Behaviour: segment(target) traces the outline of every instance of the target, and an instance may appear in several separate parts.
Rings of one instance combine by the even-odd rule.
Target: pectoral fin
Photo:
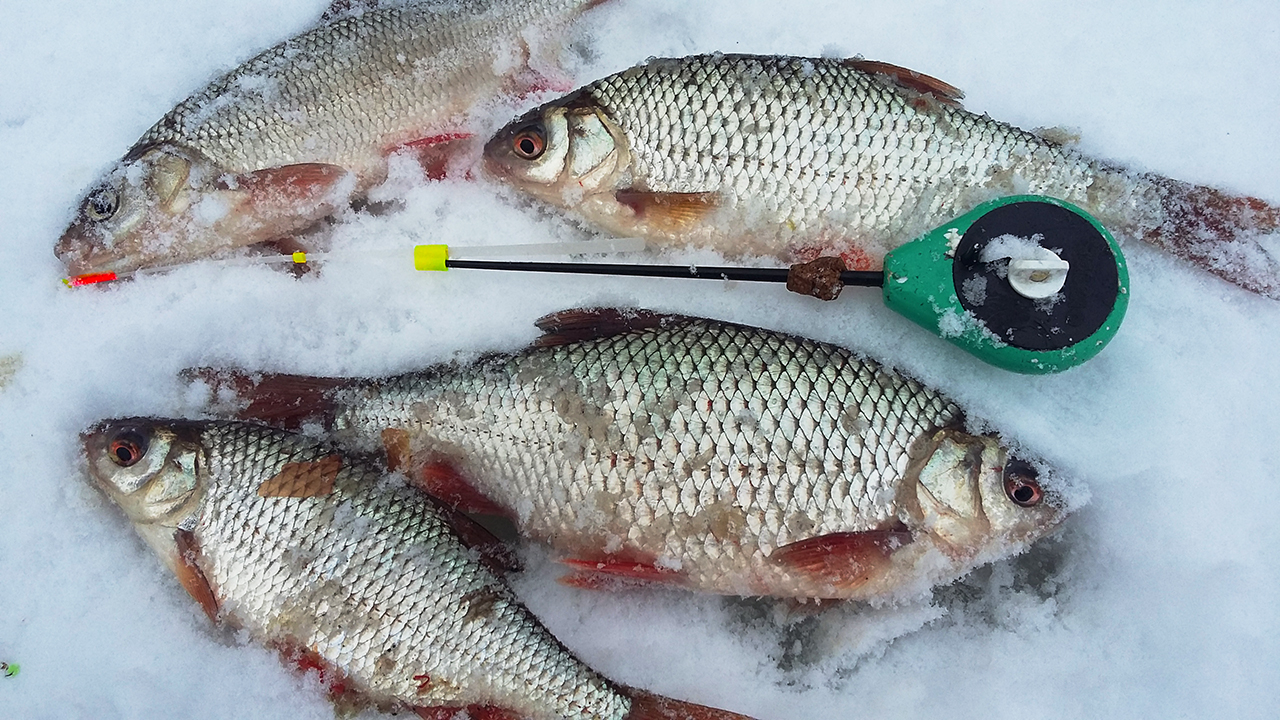
[[[411,485],[438,499],[454,509],[469,513],[510,517],[511,513],[493,501],[473,486],[452,463],[444,460],[433,460],[424,462],[418,467],[410,469],[407,473]]]
[[[229,188],[236,188],[248,191],[254,203],[261,205],[274,205],[284,202],[291,203],[320,200],[350,174],[346,169],[336,165],[319,163],[303,163],[260,170],[235,176],[233,181],[226,183]]]
[[[719,207],[719,197],[717,193],[711,192],[680,193],[643,191],[639,190],[623,189],[615,192],[615,199],[621,204],[630,208],[640,220],[658,230],[673,233],[684,232],[702,221]]]
[[[560,561],[574,570],[559,579],[562,584],[583,589],[600,590],[611,590],[633,585],[657,583],[669,585],[683,583],[683,574],[675,570],[658,567],[655,559],[642,557],[636,553],[626,554],[605,554],[596,559],[567,558]]]
[[[198,542],[191,531],[177,529],[174,534],[178,560],[175,571],[180,582],[192,598],[198,602],[211,621],[218,622],[219,605],[215,594],[209,582],[198,564],[199,552]]]
[[[909,530],[892,529],[830,534],[815,537],[786,545],[775,550],[770,557],[772,561],[796,573],[807,575],[817,582],[839,588],[855,588],[888,569],[893,552],[913,540]]]

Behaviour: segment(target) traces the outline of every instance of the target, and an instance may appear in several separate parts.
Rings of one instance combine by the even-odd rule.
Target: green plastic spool
[[[1044,196],[1022,195],[993,200],[886,255],[883,292],[886,305],[990,364],[1015,372],[1033,374],[1058,373],[1095,357],[1117,333],[1127,308],[1129,279],[1124,257],[1112,235],[1092,217],[1070,203]],[[1028,297],[1009,278],[1021,278],[1020,287],[1027,288],[1027,270],[1035,245],[1048,250],[1069,265],[1060,289],[1046,297]],[[1052,274],[1035,270],[1035,278]]]

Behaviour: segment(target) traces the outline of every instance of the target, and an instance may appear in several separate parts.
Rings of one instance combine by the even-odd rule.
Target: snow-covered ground
[[[314,21],[323,0],[0,2],[0,450],[0,661],[21,663],[21,675],[0,679],[0,718],[328,718],[333,712],[313,681],[295,677],[268,651],[219,635],[113,509],[84,481],[76,433],[102,416],[187,413],[193,402],[174,375],[188,365],[230,365],[305,373],[385,375],[463,354],[520,347],[534,336],[533,318],[584,303],[634,305],[741,321],[813,336],[863,350],[951,393],[971,411],[1089,484],[1093,498],[1058,534],[1021,558],[982,570],[914,606],[842,606],[811,616],[764,604],[659,590],[605,595],[564,589],[536,548],[517,589],[556,634],[591,664],[620,682],[768,718],[1280,717],[1280,529],[1275,508],[1280,479],[1280,303],[1249,294],[1131,242],[1132,303],[1119,337],[1095,361],[1057,377],[1022,377],[983,365],[882,308],[873,293],[851,290],[837,303],[821,304],[768,286],[450,272],[444,277],[377,262],[336,266],[300,281],[267,269],[195,266],[102,290],[67,290],[51,249],[87,185],[165,111],[214,76]],[[935,0],[613,0],[577,28],[588,53],[571,64],[583,82],[655,56],[709,51],[862,55],[924,71],[966,90],[966,106],[1026,128],[1061,125],[1080,129],[1084,151],[1145,169],[1280,202],[1280,5],[1270,0],[1213,3],[1032,0],[952,3]],[[426,240],[462,245],[579,237],[573,227],[478,182],[408,187],[408,209],[386,217],[355,217],[335,234],[340,247],[377,249]]]

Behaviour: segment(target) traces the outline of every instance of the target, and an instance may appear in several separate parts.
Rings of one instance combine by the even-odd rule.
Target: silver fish
[[[343,207],[385,178],[389,154],[400,149],[418,152],[437,175],[450,143],[474,133],[472,107],[511,91],[556,85],[553,55],[559,47],[553,40],[541,46],[529,38],[558,36],[578,13],[601,0],[453,0],[446,2],[388,3],[365,10],[333,12],[331,21],[270,48],[183,101],[154,125],[86,195],[73,222],[54,248],[72,275],[113,272],[121,274],[141,268],[178,264],[223,250],[290,236]]]
[[[523,535],[551,544],[575,570],[568,583],[593,587],[618,577],[657,581],[715,593],[806,598],[879,598],[914,595],[960,576],[980,564],[1018,552],[1059,524],[1067,511],[1042,485],[1037,467],[1013,455],[995,436],[967,433],[960,408],[938,392],[841,348],[757,329],[708,320],[630,311],[568,311],[539,321],[549,334],[528,351],[379,380],[348,380],[286,376],[248,377],[205,372],[196,374],[239,396],[241,416],[279,424],[321,422],[345,442],[369,451],[384,447],[393,465],[406,469],[426,490],[468,511],[506,513]]]
[[[652,61],[590,84],[509,124],[486,144],[486,167],[497,177],[608,232],[670,244],[707,246],[726,255],[772,255],[789,262],[831,252],[841,253],[851,269],[878,268],[886,252],[994,197],[1017,193],[1047,194],[1083,207],[1120,236],[1148,241],[1253,291],[1280,299],[1280,263],[1259,240],[1280,228],[1280,209],[1263,201],[1125,169],[1081,155],[1048,138],[963,110],[959,90],[934,78],[885,63],[862,60],[733,55],[704,55]]]
[[[420,492],[313,439],[247,423],[174,421],[133,418],[103,422],[84,435],[91,478],[119,507],[210,616],[243,629],[256,640],[281,649],[305,667],[321,667],[334,690],[390,710],[410,708],[426,718],[451,718],[450,708],[481,718],[693,718],[742,720],[742,716],[620,688],[581,663],[547,631],[458,533],[461,519]]]

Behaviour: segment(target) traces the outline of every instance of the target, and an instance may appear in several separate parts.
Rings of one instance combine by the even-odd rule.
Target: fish
[[[538,621],[476,548],[477,526],[467,527],[457,514],[383,470],[313,438],[245,422],[125,418],[100,422],[82,435],[90,479],[124,514],[210,618],[277,650],[302,668],[317,669],[330,691],[349,707],[373,706],[389,711],[411,709],[423,718],[550,719],[678,718],[692,720],[748,720],[743,716],[620,687],[581,662]]]
[[[1062,522],[1069,510],[1058,474],[1034,458],[1013,452],[997,435],[972,432],[960,407],[946,396],[853,351],[780,333],[707,319],[628,309],[571,309],[538,320],[545,334],[529,349],[380,379],[324,378],[211,369],[187,371],[188,379],[208,386],[211,412],[280,426],[324,429],[342,446],[385,456],[387,463],[414,478],[414,485],[464,512],[507,516],[522,537],[548,544],[569,570],[562,581],[583,588],[653,583],[724,595],[880,601],[918,597],[979,565],[1020,552]]]
[[[353,3],[339,0],[317,27],[269,48],[182,101],[155,124],[86,193],[71,224],[56,243],[55,253],[72,276],[117,273],[176,265],[235,248],[279,240],[285,248],[299,246],[296,235],[360,199],[388,176],[388,158],[399,151],[418,156],[429,177],[443,177],[452,158],[466,154],[468,139],[477,132],[476,108],[506,95],[568,86],[556,67],[557,39],[579,13],[603,0],[455,0],[447,2]]]
[[[1077,153],[1052,132],[1029,132],[962,108],[962,91],[936,78],[888,63],[859,59],[712,54],[653,60],[592,83],[521,116],[497,132],[486,144],[483,163],[489,175],[604,232],[645,239],[657,247],[705,247],[728,257],[764,256],[790,263],[838,253],[850,269],[878,270],[887,252],[999,196],[1028,193],[1051,196],[1080,206],[1120,237],[1148,242],[1250,291],[1280,300],[1280,262],[1267,244],[1280,238],[1280,206],[1123,167]]]

